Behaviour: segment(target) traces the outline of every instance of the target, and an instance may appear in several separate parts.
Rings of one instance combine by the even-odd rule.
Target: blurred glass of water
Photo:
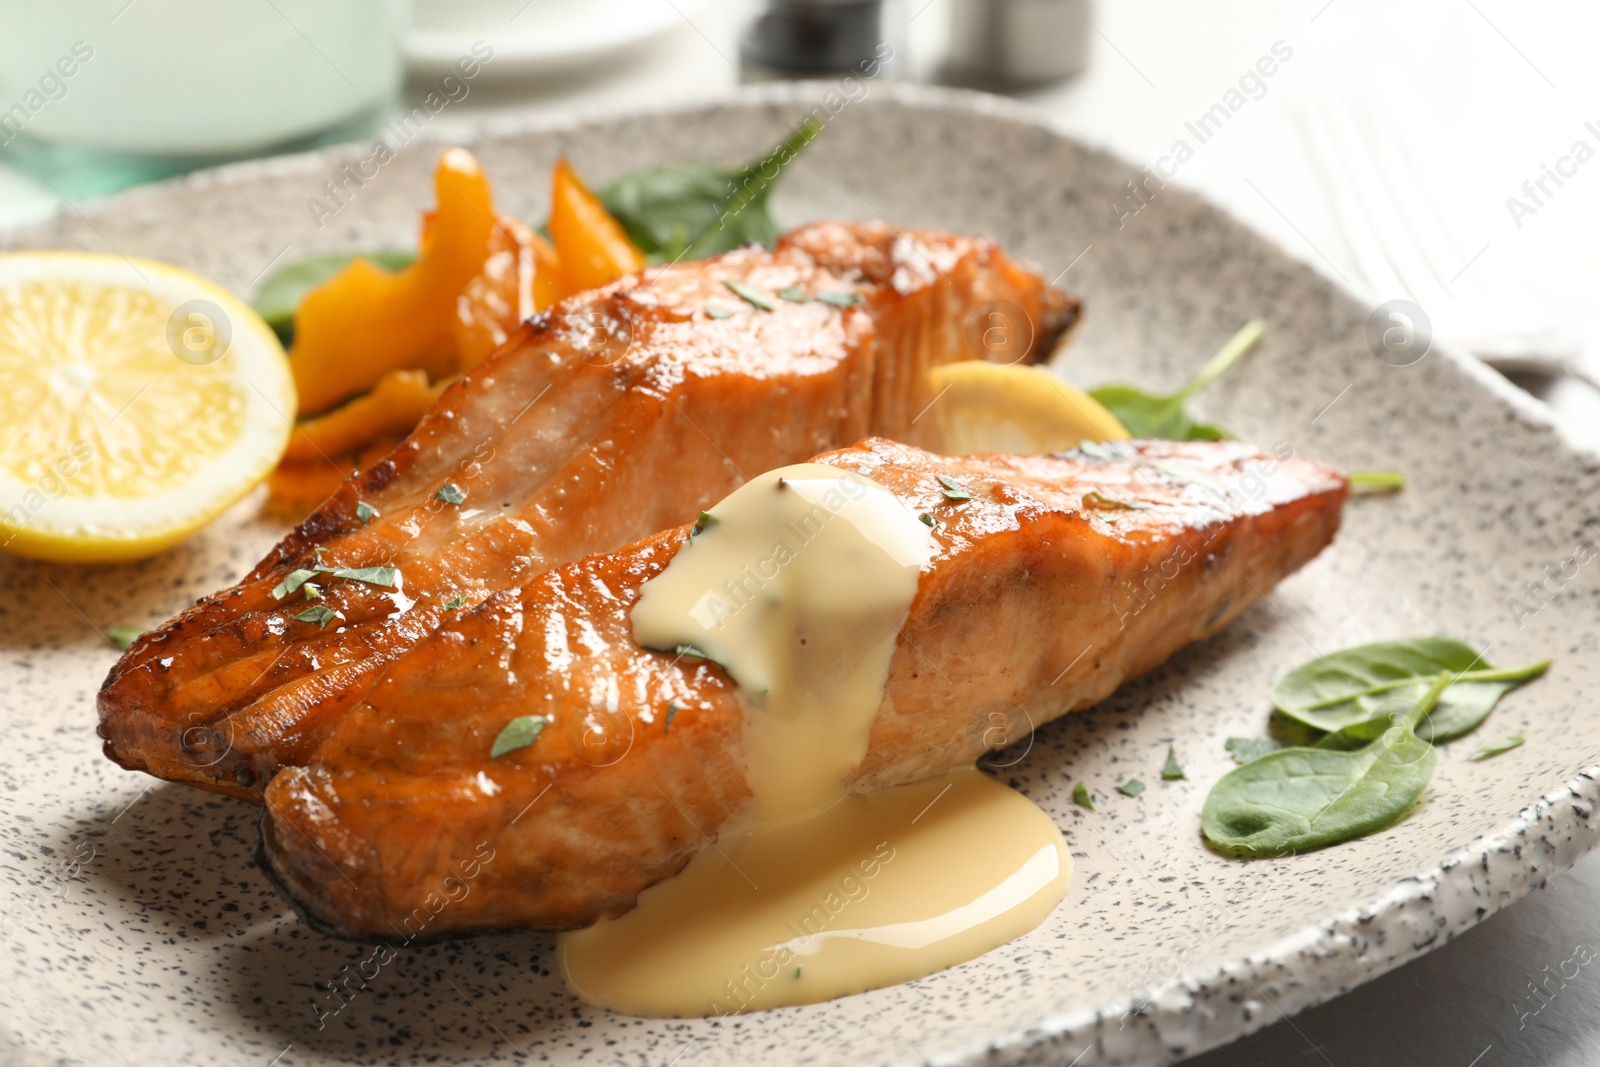
[[[218,162],[358,137],[374,129],[396,97],[402,73],[400,42],[409,16],[404,0],[0,0],[0,155],[73,197],[96,194]]]

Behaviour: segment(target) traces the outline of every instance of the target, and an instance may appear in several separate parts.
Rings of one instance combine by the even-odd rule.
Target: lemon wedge
[[[1084,440],[1099,441],[1128,439],[1129,433],[1113,415],[1089,395],[1043,369],[1029,366],[995,364],[983,361],[965,361],[939,366],[930,372],[944,433],[945,452],[954,456],[985,452],[1014,453],[1051,453],[1074,447]]]
[[[262,481],[278,462],[288,442],[297,401],[287,361],[277,338],[255,312],[222,288],[180,269],[153,261],[71,252],[0,253],[0,546],[19,555],[68,562],[112,562],[147,557],[187,538]]]

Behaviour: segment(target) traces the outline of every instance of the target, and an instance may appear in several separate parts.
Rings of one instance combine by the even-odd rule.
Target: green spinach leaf
[[[821,132],[822,124],[810,118],[794,134],[766,154],[743,167],[731,170],[702,163],[673,163],[633,173],[597,190],[600,199],[652,264],[715,255],[753,242],[771,246],[780,231],[770,212],[769,200],[787,166]]]
[[[1176,393],[1169,396],[1154,395],[1130,385],[1112,384],[1090,390],[1090,395],[1115,415],[1133,438],[1152,438],[1176,440],[1215,440],[1229,436],[1222,428],[1193,421],[1183,408],[1186,402],[1217,379],[1235,362],[1259,342],[1264,332],[1264,322],[1253,319],[1229,340],[1192,380]]]
[[[1281,677],[1271,695],[1277,709],[1292,720],[1331,734],[1345,733],[1345,741],[1371,740],[1387,729],[1392,715],[1409,710],[1443,672],[1454,679],[1416,731],[1425,740],[1437,743],[1453,739],[1476,729],[1506,692],[1542,674],[1549,666],[1549,660],[1514,669],[1495,669],[1467,644],[1450,638],[1428,637],[1378,642],[1346,649],[1312,660]]]
[[[1288,747],[1285,743],[1269,738],[1243,738],[1233,737],[1226,740],[1225,747],[1237,763],[1242,765],[1253,761],[1271,752]]]
[[[1210,791],[1202,811],[1202,833],[1220,850],[1244,857],[1281,856],[1314,850],[1369,834],[1397,822],[1417,800],[1438,767],[1435,747],[1417,736],[1414,726],[1430,713],[1452,680],[1450,674],[1439,674],[1408,714],[1398,716],[1380,737],[1352,750],[1333,747],[1289,747],[1270,752],[1227,773]]]
[[[1393,824],[1411,807],[1431,779],[1437,764],[1436,750],[1407,730],[1398,744],[1389,748],[1381,738],[1355,751],[1293,747],[1270,752],[1229,772],[1211,790],[1202,812],[1202,829],[1208,839],[1222,850],[1249,857],[1289,854],[1313,850],[1369,834]]]
[[[328,281],[352,261],[359,253],[332,253],[294,261],[278,269],[263,282],[251,305],[277,334],[286,348],[292,344],[295,312],[307,293]],[[373,263],[388,270],[399,270],[411,264],[417,255],[408,251],[378,251],[363,254]]]

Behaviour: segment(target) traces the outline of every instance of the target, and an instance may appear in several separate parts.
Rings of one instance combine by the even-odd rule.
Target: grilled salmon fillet
[[[494,592],[394,661],[304,766],[282,770],[266,788],[262,854],[271,872],[314,922],[342,936],[390,939],[509,927],[569,929],[627,911],[644,888],[678,871],[750,800],[742,753],[744,713],[730,677],[706,660],[645,650],[633,641],[629,613],[642,584],[669,564],[691,529],[679,527],[544,573],[520,588]],[[1145,441],[1055,456],[946,458],[886,440],[870,440],[815,460],[874,478],[916,511],[935,514],[937,553],[924,571],[896,647],[865,758],[849,786],[856,789],[907,782],[970,763],[990,742],[1101,701],[1124,680],[1154,668],[1181,646],[1217,631],[1330,543],[1338,527],[1348,482],[1336,471],[1304,459],[1278,460],[1245,443]],[[491,745],[507,721],[530,713],[551,719],[533,745],[492,760]],[[940,474],[957,476],[973,498],[954,505],[943,496]]]
[[[818,223],[787,234],[772,251],[753,248],[631,277],[569,299],[522,326],[503,348],[454,384],[391,456],[349,480],[243,579],[138,639],[111,671],[99,695],[100,730],[107,756],[128,768],[252,799],[278,768],[304,762],[383,668],[438,627],[455,601],[523,584],[545,570],[691,519],[753,474],[879,433],[924,443],[935,421],[916,418],[929,402],[928,368],[985,354],[974,344],[998,313],[1021,335],[993,355],[1006,360],[1045,356],[1077,319],[1078,304],[986,240],[928,232],[907,234],[880,224]],[[273,594],[287,575],[316,569],[394,567],[395,585],[385,589],[319,572],[320,603],[337,613],[330,626],[295,618],[312,606],[301,593]]]

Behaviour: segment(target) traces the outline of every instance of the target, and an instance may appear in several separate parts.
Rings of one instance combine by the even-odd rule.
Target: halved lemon
[[[215,284],[169,265],[140,259],[72,252],[0,253],[0,547],[20,555],[69,562],[111,562],[147,557],[189,537],[265,478],[285,451],[297,404],[287,360],[275,335],[249,307]]]
[[[1087,394],[1041,368],[967,360],[937,367],[930,373],[944,432],[944,450],[953,456],[985,452],[1014,453],[1051,453],[1074,447],[1084,440],[1098,441],[1128,439],[1129,433],[1111,413]]]

